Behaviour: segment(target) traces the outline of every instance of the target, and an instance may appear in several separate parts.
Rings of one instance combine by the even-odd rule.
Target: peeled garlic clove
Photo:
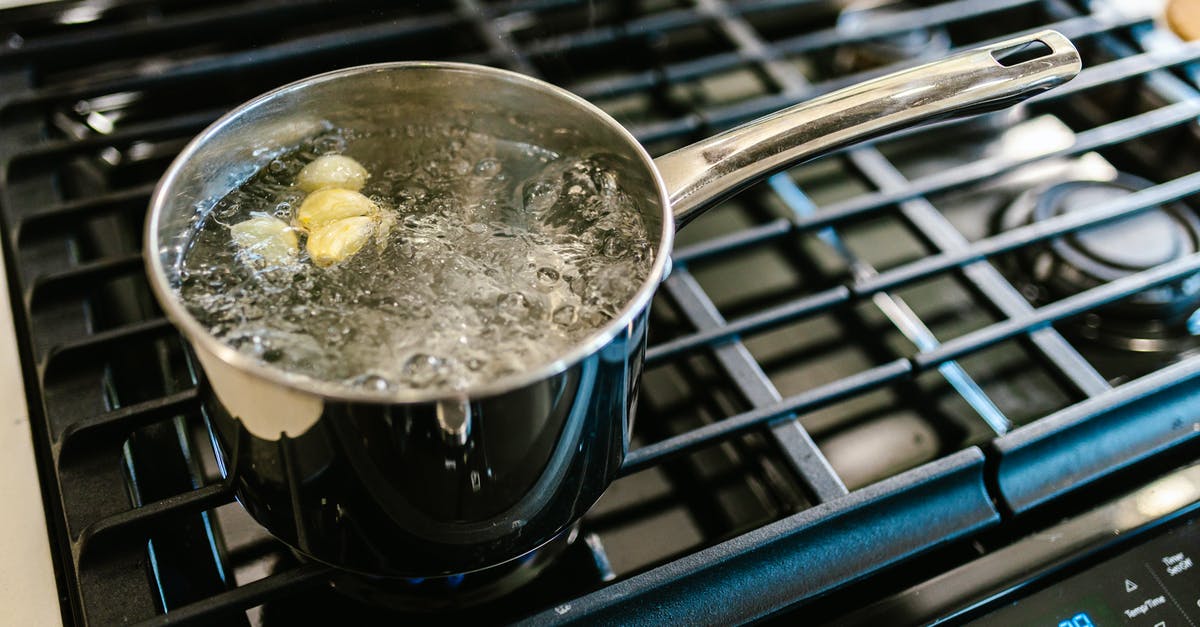
[[[348,218],[377,215],[379,210],[375,203],[357,191],[330,188],[316,191],[305,198],[296,214],[296,222],[301,228],[312,232],[334,222]]]
[[[342,261],[359,252],[375,233],[378,222],[374,217],[360,216],[347,218],[325,225],[311,233],[307,241],[307,249],[314,263],[319,266],[328,266]]]
[[[270,216],[260,215],[230,227],[231,239],[240,250],[257,256],[270,265],[282,265],[292,262],[298,254],[299,248],[298,238],[294,230],[286,222]]]
[[[310,192],[326,188],[336,188],[357,191],[363,187],[369,175],[366,169],[354,159],[341,155],[330,154],[319,157],[305,166],[299,173],[296,180],[297,185],[302,191]]]

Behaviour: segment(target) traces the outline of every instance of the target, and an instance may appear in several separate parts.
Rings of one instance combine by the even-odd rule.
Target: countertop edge
[[[4,409],[0,415],[0,502],[5,503],[5,511],[0,517],[0,605],[4,610],[6,624],[21,625],[57,626],[63,623],[34,451],[31,430],[3,258],[0,253],[0,398]]]

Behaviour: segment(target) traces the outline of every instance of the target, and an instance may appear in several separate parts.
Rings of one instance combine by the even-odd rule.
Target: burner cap
[[[1012,256],[1018,284],[1029,299],[1039,306],[1193,254],[1200,249],[1200,221],[1191,209],[1177,202],[1150,208],[1130,217],[1070,234],[1039,246],[1031,246]],[[1080,336],[1124,349],[1148,352],[1171,352],[1191,346],[1195,339],[1188,322],[1200,302],[1200,274],[1150,290],[1091,312],[1077,320]],[[1152,186],[1149,181],[1129,174],[1120,174],[1112,181],[1067,181],[1031,190],[1016,200],[1001,216],[1000,225],[1003,231],[1070,213],[1084,212]]]
[[[1124,219],[1075,233],[1052,243],[1056,253],[1084,274],[1101,281],[1109,281],[1184,257],[1196,251],[1197,235],[1195,220],[1187,220],[1191,213],[1181,213],[1158,207]],[[1090,211],[1095,206],[1127,196],[1149,185],[1128,180],[1123,182],[1069,182],[1053,186],[1042,193],[1034,210],[1034,220],[1039,221],[1061,214]]]

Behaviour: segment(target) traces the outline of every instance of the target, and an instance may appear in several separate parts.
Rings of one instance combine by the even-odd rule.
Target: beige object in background
[[[1166,5],[1165,17],[1168,25],[1179,37],[1187,41],[1194,41],[1200,38],[1200,0],[1170,0]]]

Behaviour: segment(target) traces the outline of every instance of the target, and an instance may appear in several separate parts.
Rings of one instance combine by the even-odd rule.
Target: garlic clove
[[[375,233],[378,225],[378,220],[370,216],[360,216],[342,219],[323,226],[311,232],[307,241],[307,249],[312,260],[318,266],[325,267],[345,260],[359,252]]]
[[[311,192],[321,189],[330,188],[346,189],[353,191],[361,190],[369,176],[367,170],[358,162],[352,158],[342,155],[329,154],[319,157],[305,166],[297,175],[296,184],[302,191]]]
[[[315,231],[331,223],[348,218],[377,215],[379,210],[375,203],[357,191],[342,189],[329,188],[316,191],[305,198],[296,214],[296,222],[298,226],[310,232]]]
[[[234,225],[230,227],[231,239],[240,250],[257,257],[269,265],[281,265],[293,262],[299,251],[299,241],[294,229],[283,221],[270,216],[260,215]]]

